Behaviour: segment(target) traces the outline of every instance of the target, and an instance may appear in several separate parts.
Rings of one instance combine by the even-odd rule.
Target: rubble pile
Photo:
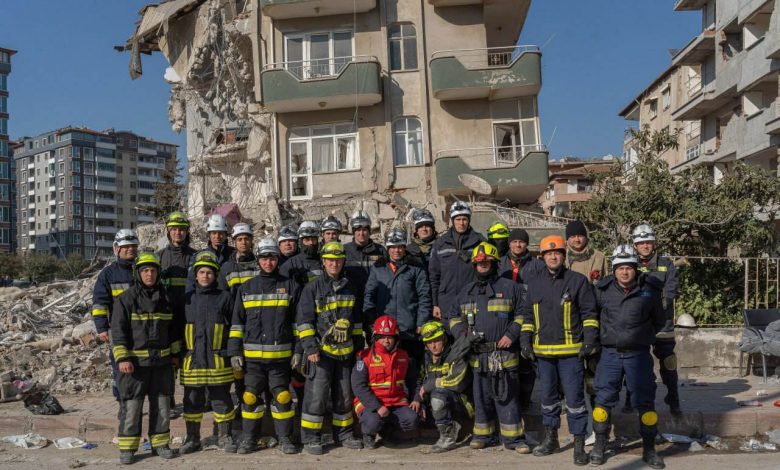
[[[0,288],[0,372],[0,402],[20,399],[22,394],[33,388],[48,390],[55,393],[98,392],[111,386],[110,370],[107,366],[108,358],[108,346],[97,341],[97,333],[90,313],[92,292],[97,275],[88,278],[69,281],[59,281],[36,287],[22,289],[14,287]]]

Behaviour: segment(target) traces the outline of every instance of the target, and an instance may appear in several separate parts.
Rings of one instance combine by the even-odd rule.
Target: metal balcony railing
[[[515,46],[487,48],[475,49],[445,50],[434,52],[430,60],[445,57],[455,57],[467,70],[479,70],[495,68],[502,68],[510,66],[514,61],[524,53],[529,52],[540,52],[540,47],[533,45],[519,45]]]
[[[435,158],[445,157],[458,156],[473,169],[481,169],[513,167],[523,160],[530,152],[547,152],[546,145],[537,144],[535,145],[503,146],[480,148],[450,149],[439,151]]]
[[[286,70],[297,79],[302,81],[328,78],[332,78],[341,74],[346,67],[351,63],[370,62],[378,62],[377,58],[373,56],[345,56],[343,57],[338,57],[308,60],[304,61],[290,61],[267,64],[263,67],[263,71],[282,69]]]
[[[702,144],[698,144],[693,146],[686,148],[686,161],[689,161],[697,158],[701,156]]]

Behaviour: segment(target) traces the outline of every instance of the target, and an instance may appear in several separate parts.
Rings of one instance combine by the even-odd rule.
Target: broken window
[[[391,25],[389,29],[390,69],[394,71],[399,70],[415,70],[418,68],[417,57],[417,50],[416,31],[413,24],[399,24]]]
[[[424,163],[422,139],[422,130],[420,120],[414,117],[396,119],[393,124],[393,134],[394,138],[393,143],[394,162],[396,166],[404,166],[421,165]]]

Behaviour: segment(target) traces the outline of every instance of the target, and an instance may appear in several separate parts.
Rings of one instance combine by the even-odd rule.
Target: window
[[[0,162],[0,178],[6,179],[10,177],[9,169],[9,165],[8,162]]]
[[[2,140],[0,140],[0,156],[7,156],[8,154],[8,144],[6,141]]]
[[[7,119],[3,118],[0,118],[0,134],[7,135],[8,133],[7,123]]]
[[[3,244],[9,244],[11,243],[10,234],[10,229],[8,228],[3,228],[1,229],[0,230],[0,243]]]
[[[81,204],[75,203],[71,205],[73,206],[72,207],[71,211],[73,215],[81,215]]]
[[[82,222],[80,218],[74,218],[72,221],[72,228],[77,230],[81,230],[82,226]],[[80,234],[73,234],[75,238],[78,235],[80,240]],[[74,239],[74,243],[80,243],[80,241],[76,242]]]
[[[77,188],[81,188],[81,176],[73,176],[72,175],[71,180],[72,187]]]
[[[80,173],[81,171],[81,162],[76,160],[73,160],[71,163],[71,169],[73,172],[77,172]]]
[[[83,158],[86,160],[93,160],[94,153],[92,148],[84,148],[83,151]]]
[[[662,104],[663,110],[665,110],[669,109],[670,105],[671,95],[671,90],[668,86],[663,90],[662,95]]]
[[[8,91],[7,84],[7,75],[5,74],[0,74],[0,91]]]
[[[84,176],[84,188],[87,189],[93,189],[94,187],[94,177],[92,176]]]
[[[81,156],[79,147],[74,146],[72,147],[71,148],[71,152],[72,156],[77,158]]]
[[[81,191],[72,191],[72,200],[75,201],[81,201],[81,195],[82,197]]]
[[[415,27],[411,24],[396,24],[389,27],[390,67],[391,70],[414,70],[418,68],[417,59],[417,51],[416,32]]]
[[[84,237],[84,245],[90,246],[94,246],[95,244],[95,234],[93,233],[85,233],[83,239]]]
[[[417,117],[399,118],[393,122],[393,148],[394,162],[396,166],[420,165],[424,164],[422,132],[420,121]]]
[[[83,173],[89,175],[95,174],[94,173],[94,163],[85,161],[83,167]]]
[[[8,112],[7,103],[7,97],[5,96],[0,96],[0,113],[6,113]]]
[[[327,31],[325,32],[289,35],[285,35],[284,50],[286,69],[298,79],[310,79],[338,75],[352,59],[353,51],[353,31]]]
[[[0,201],[10,201],[10,185],[8,184],[0,184]]]
[[[11,219],[10,214],[10,208],[8,207],[0,207],[0,222],[10,222]]]
[[[357,153],[357,132],[354,123],[345,123],[332,125],[291,129],[288,144],[288,153],[289,157],[291,197],[311,197],[311,174],[359,169],[359,161]]]
[[[657,108],[658,103],[657,98],[652,98],[649,102],[649,110],[651,118],[651,119],[656,117],[658,113]]]
[[[84,207],[84,216],[87,217],[94,217],[95,213],[95,206],[91,204],[85,204]]]
[[[540,141],[539,128],[536,107],[536,102],[534,98],[525,98],[515,101],[509,100],[504,103],[496,103],[492,112],[495,117],[504,117],[517,116],[517,118],[493,122],[494,144],[494,162],[497,166],[506,165],[515,165],[529,152],[542,150],[542,146],[538,145]]]

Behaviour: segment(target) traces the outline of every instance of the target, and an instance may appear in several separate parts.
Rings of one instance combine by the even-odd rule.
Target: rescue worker
[[[676,344],[674,329],[674,302],[676,298],[679,284],[675,266],[669,258],[659,255],[656,250],[656,235],[654,230],[650,225],[643,224],[636,227],[632,232],[633,244],[639,256],[639,271],[658,280],[663,284],[662,293],[662,304],[666,314],[666,321],[664,327],[658,332],[656,340],[653,346],[653,353],[660,363],[660,375],[663,383],[667,389],[667,394],[663,401],[669,406],[671,413],[675,416],[682,416],[682,411],[680,405],[678,385],[677,359],[674,351]],[[627,407],[630,398],[627,392]]]
[[[387,253],[382,246],[373,242],[370,237],[371,233],[371,219],[366,211],[355,211],[349,221],[353,237],[353,241],[345,244],[346,261],[345,270],[347,278],[351,281],[362,301],[367,280],[369,276],[369,271],[372,266],[379,266],[386,263]]]
[[[525,230],[517,228],[510,231],[508,238],[509,251],[501,259],[499,266],[499,276],[509,279],[513,282],[521,284],[525,287],[524,279],[536,275],[546,269],[544,263],[528,251],[529,235]],[[536,378],[535,363],[521,356],[518,371],[520,384],[519,389],[519,405],[522,410],[526,410],[530,407],[532,394]]]
[[[327,243],[331,241],[340,241],[340,236],[343,230],[342,224],[338,219],[331,215],[322,220],[320,225],[321,235],[323,244]]]
[[[264,396],[269,396],[271,400],[270,407],[276,433],[279,440],[279,447],[284,454],[294,454],[298,450],[291,440],[294,415],[292,396],[289,389],[294,337],[292,332],[299,286],[296,282],[281,275],[278,268],[279,249],[274,240],[267,237],[259,242],[256,249],[257,260],[260,270],[259,275],[242,284],[238,289],[235,299],[228,352],[234,369],[241,372],[246,366],[245,390],[242,394],[242,436],[238,453],[245,454],[257,450],[257,442],[265,409]]]
[[[388,315],[382,315],[376,319],[373,325],[372,346],[359,352],[356,363],[351,375],[351,383],[354,394],[354,408],[360,422],[364,447],[371,449],[377,448],[377,436],[381,433],[383,438],[392,432],[386,428],[390,426],[406,433],[415,431],[419,423],[418,413],[421,409],[419,400],[410,404],[408,390],[405,385],[406,382],[416,383],[417,372],[411,365],[408,355],[399,345],[398,339],[399,331],[396,319]]]
[[[638,270],[639,262],[636,251],[630,245],[620,245],[612,253],[612,268],[613,274],[598,282],[595,287],[597,306],[600,313],[600,338],[602,349],[595,380],[596,402],[592,415],[596,439],[590,458],[591,465],[602,465],[605,461],[605,451],[609,436],[611,408],[619,402],[619,394],[624,375],[631,395],[632,405],[639,413],[639,429],[643,444],[643,460],[653,468],[660,469],[665,467],[663,460],[655,451],[655,440],[658,417],[654,409],[656,386],[650,347],[657,342],[655,335],[664,328],[667,318],[662,303],[663,283],[651,275],[643,275]]]
[[[114,236],[113,249],[116,259],[99,273],[93,291],[93,299],[92,316],[100,342],[108,343],[110,339],[110,322],[115,298],[128,289],[133,282],[133,264],[137,255],[139,241],[134,230],[128,229],[120,229]],[[120,395],[117,383],[119,372],[115,359],[111,351],[109,351],[109,359],[112,369],[112,392],[116,400],[120,402]],[[120,407],[120,415],[124,409]]]
[[[422,326],[421,336],[426,348],[424,363],[421,369],[420,384],[412,402],[419,402],[425,405],[426,415],[431,415],[439,432],[439,439],[431,448],[431,452],[436,453],[446,452],[455,448],[462,421],[473,417],[473,407],[466,395],[471,385],[471,371],[466,361],[471,347],[471,342],[476,336],[459,336],[452,344],[441,322],[433,320]]]
[[[322,266],[319,255],[319,228],[316,222],[310,221],[304,221],[298,229],[298,236],[300,243],[300,252],[291,258],[281,267],[280,272],[284,276],[292,279],[303,285],[319,277],[322,273]]]
[[[192,268],[196,277],[196,289],[187,294],[184,303],[185,316],[184,339],[184,355],[180,377],[181,383],[184,387],[184,417],[186,428],[186,438],[180,450],[181,455],[201,450],[200,428],[206,406],[207,394],[217,427],[218,446],[227,452],[236,453],[236,447],[231,434],[231,424],[235,416],[234,404],[230,394],[230,389],[234,376],[230,363],[225,361],[231,322],[233,302],[229,292],[219,289],[217,279],[220,268],[214,253],[203,251],[196,255]]]
[[[458,295],[467,284],[476,280],[476,274],[470,263],[471,253],[476,246],[485,241],[484,237],[470,227],[471,209],[465,202],[455,201],[450,208],[450,219],[452,224],[448,231],[436,240],[431,250],[431,255],[429,263],[429,277],[432,293],[433,317],[439,319],[448,327],[451,313],[456,312],[457,300]]]
[[[280,267],[288,260],[299,253],[297,228],[293,225],[286,225],[280,229],[277,240],[280,251],[279,264]]]
[[[529,360],[537,359],[537,368],[541,389],[542,420],[545,431],[544,440],[533,450],[536,456],[550,455],[559,449],[558,432],[560,425],[561,402],[560,389],[562,388],[566,406],[569,429],[574,436],[574,465],[586,465],[589,461],[584,449],[588,417],[584,397],[584,359],[595,354],[598,348],[598,319],[592,287],[585,276],[568,269],[565,265],[566,247],[564,239],[556,234],[541,239],[540,248],[546,268],[545,272],[526,280],[528,294],[524,311],[522,341],[522,355]]]
[[[487,234],[488,242],[494,245],[498,250],[500,257],[502,257],[506,255],[509,249],[509,244],[508,239],[510,232],[509,227],[503,222],[497,222],[489,227]]]
[[[407,246],[407,252],[427,273],[430,257],[431,249],[437,237],[434,218],[430,211],[426,209],[415,209],[412,214],[413,228],[413,234],[411,242]]]
[[[121,395],[120,406],[123,411],[120,415],[119,434],[120,464],[132,464],[140,443],[144,399],[148,396],[149,437],[152,453],[166,459],[174,458],[177,454],[169,447],[170,439],[169,427],[170,397],[174,391],[174,370],[171,365],[178,366],[181,349],[180,333],[183,315],[179,307],[172,305],[159,278],[160,270],[160,260],[152,253],[142,253],[135,261],[134,283],[114,300],[111,334],[112,351],[119,369],[118,387]]]
[[[590,247],[587,228],[580,220],[573,220],[566,225],[565,233],[567,242],[566,265],[567,269],[577,272],[585,276],[592,283],[596,282],[607,275],[607,261],[605,255],[601,252]]]
[[[168,215],[166,223],[167,238],[170,244],[157,252],[162,267],[161,280],[173,302],[183,303],[187,283],[188,271],[193,260],[196,250],[190,246],[190,223],[185,213],[176,211]]]
[[[518,373],[519,356],[518,343],[521,331],[524,292],[521,286],[497,275],[497,266],[500,258],[497,249],[487,242],[481,242],[472,250],[471,259],[477,279],[460,290],[450,318],[450,328],[454,337],[473,336],[470,364],[474,374],[473,383],[473,393],[476,411],[474,420],[473,437],[469,446],[474,449],[482,449],[494,443],[497,430],[504,448],[523,454],[531,453],[524,439],[524,431],[518,403],[519,380]]]
[[[214,253],[221,267],[228,259],[230,259],[235,249],[227,244],[228,228],[225,218],[218,214],[213,214],[208,218],[206,229],[208,240],[206,249]]]
[[[237,223],[233,228],[231,236],[235,245],[235,249],[231,254],[228,260],[223,263],[220,273],[220,288],[235,294],[235,290],[242,284],[259,274],[258,264],[252,249],[253,239],[253,234],[251,226],[246,223]]]
[[[301,432],[304,448],[308,453],[319,455],[323,453],[322,430],[325,415],[329,408],[332,412],[333,438],[336,443],[352,449],[362,449],[362,442],[353,436],[352,395],[350,377],[356,351],[363,349],[363,330],[361,321],[362,301],[351,281],[345,276],[344,269],[346,256],[343,246],[337,242],[330,242],[322,247],[321,253],[324,274],[304,287],[297,307],[296,324],[306,359],[304,367],[306,379],[301,424]]]
[[[418,369],[424,354],[424,347],[417,337],[419,330],[430,318],[431,313],[430,286],[427,276],[423,269],[408,263],[406,254],[407,238],[406,232],[398,228],[393,228],[388,231],[385,237],[385,248],[388,253],[388,262],[381,266],[371,266],[363,303],[365,325],[373,324],[375,319],[382,314],[390,315],[398,322],[400,333],[399,339],[401,348],[411,356],[414,362],[413,367]]]

